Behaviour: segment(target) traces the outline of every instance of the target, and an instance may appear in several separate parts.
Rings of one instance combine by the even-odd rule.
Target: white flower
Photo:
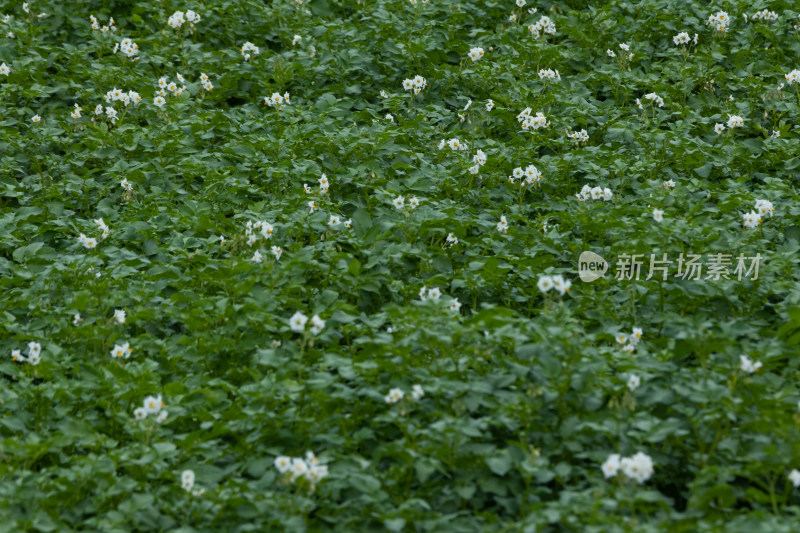
[[[292,42],[292,45],[295,46],[300,42],[301,42],[302,38],[300,35],[294,35]]]
[[[288,472],[291,468],[291,458],[284,456],[280,456],[275,459],[274,464],[275,466],[281,474]]]
[[[634,456],[627,458],[623,458],[620,462],[620,466],[625,475],[640,484],[642,483],[651,477],[653,472],[653,466],[652,459],[647,455],[641,452],[637,452]]]
[[[301,458],[293,458],[292,461],[291,471],[294,477],[298,477],[302,476],[308,472],[308,466],[305,461]]]
[[[483,48],[479,47],[475,47],[471,48],[468,55],[473,62],[477,61],[483,58],[484,54],[484,52]]]
[[[413,400],[417,401],[418,400],[424,396],[424,392],[420,384],[415,384],[414,386],[413,384],[411,395]]]
[[[459,302],[457,298],[452,298],[449,305],[450,310],[457,313],[460,309],[462,304]]]
[[[562,296],[570,291],[571,285],[571,281],[564,279],[562,275],[553,275],[552,278],[552,285]]]
[[[506,233],[508,228],[508,224],[505,215],[502,215],[496,227],[497,231],[501,232],[502,233]]]
[[[157,416],[155,421],[159,423],[163,423],[167,420],[168,416],[168,412],[165,410],[161,410]]]
[[[308,317],[302,313],[298,311],[290,319],[290,327],[293,331],[298,332],[304,331],[306,322],[308,321]]]
[[[114,314],[114,320],[119,324],[124,324],[126,320],[126,312],[123,310],[119,309],[115,309]]]
[[[537,282],[537,286],[540,291],[545,293],[554,287],[554,282],[552,276],[541,276]]]
[[[478,165],[481,166],[485,164],[487,160],[486,154],[481,150],[477,150],[476,154],[473,158],[473,162]]]
[[[449,233],[446,239],[445,243],[451,247],[457,244],[458,244],[459,240],[458,239],[453,233]]]
[[[392,203],[396,209],[402,209],[404,206],[405,201],[403,197],[399,196],[393,200]]]
[[[414,209],[418,207],[420,203],[419,199],[416,196],[409,198],[409,207],[410,209]]]
[[[277,246],[272,246],[271,251],[271,253],[275,256],[276,260],[279,260],[282,254],[282,248],[281,248]]]
[[[671,179],[668,180],[663,182],[663,186],[668,189],[674,189],[676,185],[676,183]]]
[[[195,473],[191,470],[184,470],[181,475],[181,483],[183,488],[188,492],[193,488],[195,481]]]
[[[311,333],[317,335],[322,332],[325,326],[325,321],[321,319],[318,315],[314,315],[311,320],[311,325],[310,329]]]
[[[263,257],[261,253],[257,250],[256,250],[253,255],[251,259],[253,262],[257,263],[261,263],[263,259]],[[254,235],[250,237],[254,239]]]
[[[727,125],[730,130],[737,127],[744,127],[744,122],[743,118],[737,115],[729,115]]]
[[[468,170],[470,174],[478,174],[480,170],[480,165],[476,165],[478,164],[471,166]]]
[[[340,225],[341,221],[339,217],[335,215],[331,215],[328,222],[328,226],[332,228],[334,228]]]
[[[387,113],[385,116],[385,119],[393,123],[394,119],[392,115]]]
[[[762,363],[759,361],[754,362],[749,358],[745,355],[740,355],[740,368],[743,372],[751,374],[756,372],[762,367]]]
[[[797,469],[793,469],[788,476],[789,481],[790,481],[795,488],[800,487],[800,473]]]
[[[681,32],[673,37],[673,41],[675,45],[684,45],[689,43],[690,39],[689,34],[686,32]]]
[[[454,151],[459,150],[461,145],[460,141],[456,138],[451,138],[447,143],[450,148]]]
[[[387,404],[393,404],[399,402],[405,396],[402,390],[398,388],[394,388],[389,391],[388,395],[384,398]]]
[[[714,27],[717,31],[722,32],[726,32],[730,24],[730,18],[726,11],[719,11],[708,18],[708,24]]]
[[[156,96],[154,99],[154,105],[155,105],[160,108],[164,106],[166,102],[166,100],[161,96]]]
[[[796,69],[785,75],[785,79],[788,84],[800,84],[800,70]]]
[[[84,320],[79,313],[77,313],[73,315],[73,325],[77,325],[76,326],[82,322]]]
[[[606,52],[609,57],[614,58],[616,57],[616,53],[610,49],[607,49]]]
[[[487,111],[491,111],[495,106],[493,100],[489,99],[486,104],[485,106]]]
[[[762,221],[758,214],[754,212],[748,212],[743,215],[743,223],[744,227],[749,228],[756,228]]]
[[[310,213],[314,213],[318,208],[315,201],[312,200],[307,203],[307,204],[310,209]]]
[[[242,53],[246,60],[248,60],[250,56],[250,51],[254,55],[259,55],[260,51],[259,48],[250,42],[245,42],[240,49],[241,54]]]
[[[134,417],[138,420],[144,420],[147,416],[148,412],[142,407],[141,407],[134,409]]]
[[[634,391],[638,388],[640,384],[640,377],[634,374],[631,374],[628,379],[627,384],[628,387],[630,391]]]
[[[760,199],[755,201],[755,209],[758,213],[762,215],[766,214],[772,216],[774,212],[774,208],[772,202],[766,200]]]
[[[143,408],[147,414],[155,414],[159,412],[163,406],[161,395],[156,396],[149,396],[145,398]]]
[[[186,20],[192,23],[198,23],[200,20],[200,16],[195,12],[191,10],[187,10],[185,14],[185,16]]]
[[[441,292],[439,288],[435,287],[433,288],[428,290],[427,295],[427,297],[434,300],[438,300],[441,296]]]
[[[716,123],[718,124],[715,124],[714,129],[715,133],[720,134],[724,132],[725,130],[725,125],[720,123]]]
[[[42,120],[40,115],[36,114],[30,119],[35,123],[38,123]]]
[[[4,61],[0,66],[0,75],[4,75],[8,76],[9,75],[11,70],[10,69],[6,64]]]
[[[606,461],[602,464],[601,469],[606,479],[616,476],[620,468],[620,454],[613,454],[608,457]]]
[[[664,106],[664,102],[662,98],[655,93],[649,93],[645,95],[644,96],[645,99],[650,100],[654,102],[659,106],[657,107],[662,107]]]
[[[657,209],[658,208],[654,209],[652,213],[653,219],[657,222],[662,222],[663,220],[663,210]]]
[[[516,5],[521,8],[522,7],[526,5],[526,0],[516,0]]]

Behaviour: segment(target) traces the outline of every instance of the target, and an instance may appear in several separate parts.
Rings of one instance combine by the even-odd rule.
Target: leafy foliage
[[[703,2],[556,1],[518,7],[507,2],[310,1],[98,2],[4,3],[0,59],[11,71],[0,78],[3,111],[0,137],[0,297],[2,350],[23,354],[0,362],[0,531],[586,531],[797,531],[800,498],[788,475],[799,466],[800,246],[798,192],[800,91],[783,77],[800,66],[796,3],[727,1],[731,27],[721,33],[706,23],[717,7]],[[621,254],[649,254],[762,255],[758,279],[617,279],[611,272],[591,284],[577,280],[578,256],[589,249],[609,260]],[[640,451],[652,457],[655,473],[643,484],[604,475],[600,466],[613,452],[628,456]],[[277,456],[300,457],[312,449],[330,473],[316,484],[292,481],[274,467]],[[168,417],[162,423],[133,416],[146,396],[161,394]],[[757,200],[769,200],[775,211],[752,230],[741,225]],[[532,165],[543,175],[532,187],[508,180],[514,169]],[[536,287],[546,274],[575,281],[566,295]],[[523,129],[517,117],[526,108],[545,114],[549,127]],[[576,201],[583,185],[611,189],[611,200]],[[296,311],[325,321],[318,333],[289,324]],[[629,354],[615,338],[642,327],[642,339]],[[181,472],[192,469],[202,496],[182,490]],[[534,38],[529,27],[549,16],[557,31]],[[105,99],[114,88],[140,94],[140,103]],[[172,13],[191,9],[201,18],[170,27]],[[155,102],[162,77],[186,92],[165,91],[161,108]],[[30,341],[41,343],[40,363],[24,362]],[[402,87],[417,75],[427,82],[417,94]],[[756,373],[743,370],[740,355],[764,364]],[[751,16],[766,7],[780,14],[775,22]],[[677,46],[672,37],[684,31],[699,41]],[[539,78],[539,69],[557,69],[561,81]],[[744,126],[713,130],[736,115]],[[438,145],[456,137],[467,151]],[[395,387],[405,394],[394,404],[385,399]],[[127,341],[130,357],[109,355]],[[584,129],[589,141],[576,142],[568,135]],[[477,149],[487,160],[471,173]],[[479,61],[467,56],[476,46],[485,52]]]

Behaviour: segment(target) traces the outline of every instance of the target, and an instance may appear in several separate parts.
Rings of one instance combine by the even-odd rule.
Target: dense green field
[[[0,2],[0,345],[0,532],[373,532],[798,532],[800,519],[800,10],[795,1],[565,1],[311,0],[173,2]]]

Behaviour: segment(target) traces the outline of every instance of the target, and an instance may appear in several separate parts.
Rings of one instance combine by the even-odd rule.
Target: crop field
[[[218,532],[797,533],[800,529],[800,5],[793,1],[560,0],[234,0],[54,1],[0,3],[0,532]]]

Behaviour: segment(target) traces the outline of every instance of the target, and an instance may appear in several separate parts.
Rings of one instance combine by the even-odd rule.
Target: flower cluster
[[[643,328],[633,327],[630,335],[623,334],[621,333],[616,336],[616,340],[618,343],[623,345],[623,351],[630,353],[634,351],[636,346],[640,341],[642,337],[643,333]]]
[[[289,319],[290,330],[300,333],[305,332],[305,326],[308,321],[308,317],[302,313],[298,311]],[[311,325],[309,329],[311,333],[316,335],[322,332],[325,326],[325,321],[321,319],[318,315],[314,315],[311,319]]]
[[[413,92],[415,95],[419,94],[421,90],[427,86],[427,80],[421,76],[418,75],[411,79],[403,79],[402,85],[404,90]]]
[[[394,388],[389,391],[389,393],[383,398],[386,403],[391,405],[397,403],[403,399],[405,395],[403,390],[399,388]],[[417,401],[424,396],[424,391],[420,384],[414,384],[410,396],[413,401]]]
[[[750,18],[755,21],[761,21],[769,23],[778,20],[778,15],[776,12],[764,9],[753,14]]]
[[[111,352],[111,356],[114,358],[129,358],[132,352],[132,348],[130,348],[129,343],[125,342],[124,344],[120,345],[115,345]]]
[[[659,107],[663,107],[664,103],[663,99],[655,93],[649,93],[645,95],[644,94],[644,98],[651,101]],[[639,99],[636,99],[636,104],[638,108],[643,109],[643,105]]]
[[[750,374],[757,372],[762,366],[762,363],[759,361],[753,361],[745,355],[740,355],[740,369],[744,372]]]
[[[514,169],[511,176],[509,176],[508,181],[512,183],[519,179],[520,180],[524,179],[521,184],[524,185],[533,185],[542,179],[542,173],[533,165],[528,165],[523,170],[520,166]]]
[[[445,146],[449,146],[452,151],[464,151],[468,149],[468,145],[457,138],[452,138],[448,140],[441,140],[438,146],[439,150],[443,149]]]
[[[127,107],[131,104],[138,105],[142,99],[139,93],[131,90],[126,92],[116,88],[104,94],[104,100],[108,103],[121,102]],[[103,107],[102,104],[98,104],[95,108],[95,115],[105,115],[114,122],[117,120],[117,110],[113,107]]]
[[[579,143],[584,142],[588,142],[589,138],[588,132],[584,128],[579,131],[573,132],[568,134],[568,137],[574,142]]]
[[[168,18],[168,25],[173,28],[176,29],[180,28],[184,22],[188,22],[192,24],[197,24],[200,20],[200,16],[195,12],[191,10],[187,10],[184,15],[184,13],[180,11],[175,12]]]
[[[716,12],[718,13],[710,15],[708,20],[708,24],[715,28],[719,32],[725,32],[728,30],[730,23],[730,18],[727,12],[723,11]]]
[[[166,103],[166,95],[171,94],[175,97],[179,97],[189,90],[185,85],[180,86],[175,82],[170,80],[166,77],[160,77],[157,82],[157,89],[154,98],[154,103],[158,108],[163,107]],[[176,73],[176,79],[181,83],[185,83],[185,78],[180,73]]]
[[[114,48],[113,53],[122,52],[125,56],[129,58],[133,58],[134,61],[138,61],[138,57],[139,49],[138,45],[129,38],[123,38],[120,42],[116,44]]]
[[[165,405],[160,394],[157,396],[147,396],[143,402],[143,406],[135,409],[134,412],[134,416],[138,422],[144,420],[150,415],[155,415],[156,422],[161,423],[165,422],[168,416],[166,410],[162,409]]]
[[[484,54],[484,49],[480,47],[472,47],[469,52],[468,55],[473,62],[475,62],[483,58]]]
[[[533,38],[538,39],[544,35],[556,35],[556,26],[550,18],[546,16],[542,16],[536,23],[528,26],[528,29],[533,37]]]
[[[545,79],[553,81],[561,81],[561,77],[558,70],[548,69],[540,69],[538,73],[540,79]]]
[[[433,300],[435,301],[440,299],[441,293],[440,288],[436,287],[429,289],[423,286],[419,292],[419,296],[422,301],[429,300]]]
[[[477,174],[482,166],[486,163],[487,159],[486,155],[483,151],[479,149],[476,154],[473,158],[474,165],[468,169],[471,174]]]
[[[616,476],[621,471],[628,478],[635,481],[640,484],[649,479],[652,475],[654,471],[652,459],[647,455],[642,452],[638,452],[630,457],[621,458],[620,454],[613,454],[608,457],[601,467],[603,473],[606,479]]]
[[[205,490],[201,487],[194,488],[195,484],[195,473],[191,470],[186,470],[181,473],[181,485],[184,490],[191,493],[194,496],[198,497],[204,494]]]
[[[727,124],[728,129],[733,129],[739,127],[744,127],[744,119],[737,115],[729,115],[728,119]]]
[[[290,100],[290,96],[289,92],[285,92],[283,96],[276,92],[268,97],[264,97],[264,105],[268,105],[270,107],[274,107],[283,110],[286,104],[291,104]]]
[[[405,199],[403,196],[399,196],[392,200],[393,205],[397,210],[403,209],[406,205]],[[409,210],[412,210],[419,206],[420,200],[415,197],[411,197],[408,201],[408,205]]]
[[[96,247],[97,243],[97,239],[88,237],[82,233],[78,236],[79,243],[88,249],[92,249]],[[98,219],[94,220],[94,222],[102,232],[101,236],[103,240],[110,234],[110,230],[101,217]]]
[[[592,187],[588,185],[584,185],[579,193],[576,194],[577,201],[598,200],[610,201],[613,197],[612,191],[608,188],[602,188],[598,186]]]
[[[13,361],[18,362],[27,362],[32,365],[38,365],[41,359],[41,351],[42,349],[40,343],[34,341],[28,342],[28,354],[27,358],[21,354],[21,350],[12,350],[11,355]]]
[[[261,54],[259,48],[250,42],[245,42],[240,49],[240,51],[245,61],[249,61],[251,57],[251,52],[253,56]]]
[[[537,130],[541,128],[550,128],[550,123],[542,112],[537,112],[536,115],[531,115],[531,108],[526,108],[516,116],[518,122],[520,122],[523,129]]]
[[[113,18],[114,17],[110,17],[107,25],[101,26],[95,16],[91,15],[89,17],[91,25],[93,31],[100,31],[105,34],[111,31],[116,31],[115,22]]]
[[[553,289],[559,292],[561,296],[565,295],[571,289],[571,281],[564,279],[562,275],[546,276],[540,276],[537,285],[538,288],[541,292],[546,293]]]
[[[311,490],[314,490],[316,483],[328,476],[328,469],[327,465],[322,465],[312,451],[308,451],[305,458],[298,457],[292,458],[285,456],[280,456],[275,459],[274,464],[280,474],[285,475],[289,478],[289,483],[295,483],[297,479],[304,479],[311,483]]]

